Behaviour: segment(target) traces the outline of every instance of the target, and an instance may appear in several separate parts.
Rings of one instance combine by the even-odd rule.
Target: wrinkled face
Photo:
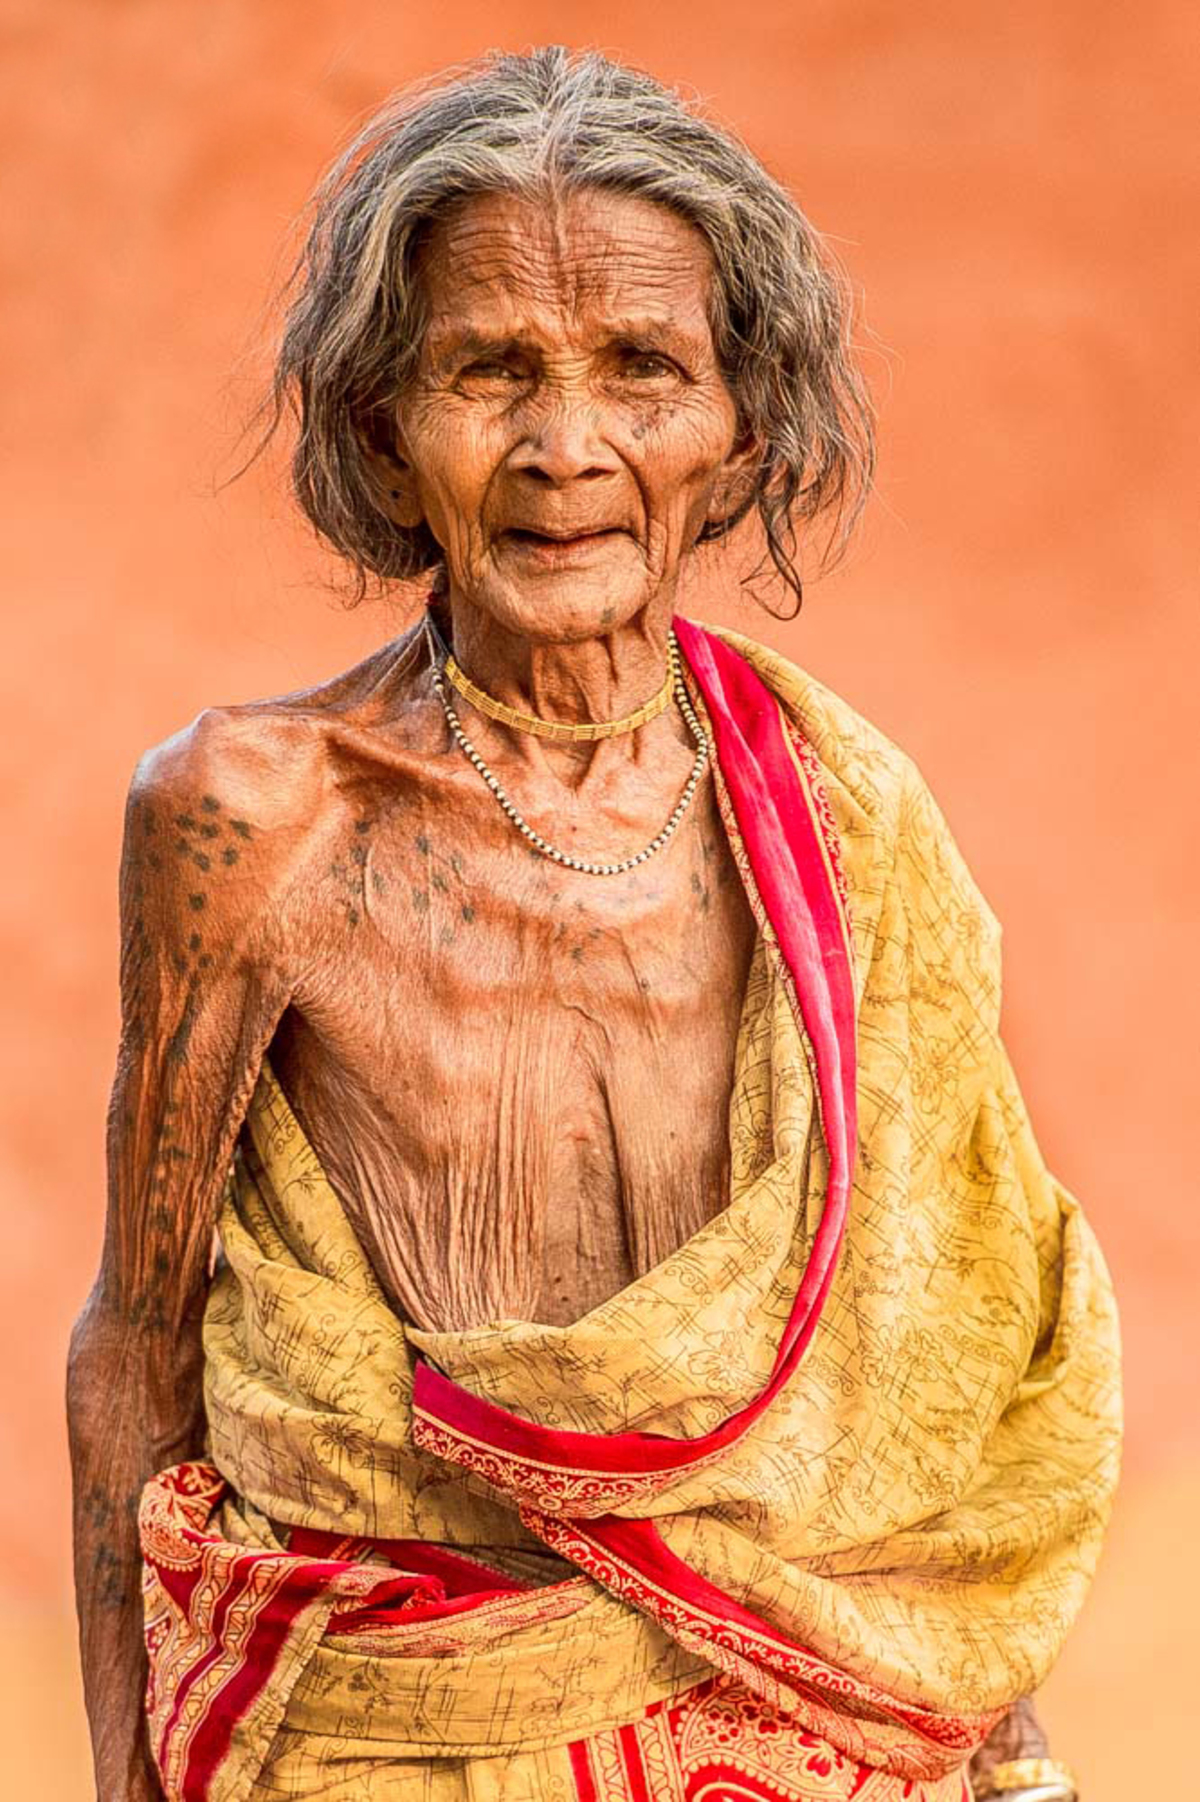
[[[570,642],[611,631],[657,601],[668,613],[679,566],[708,517],[725,517],[752,451],[739,444],[735,404],[718,364],[708,314],[713,262],[703,235],[672,211],[635,197],[584,190],[552,206],[496,194],[465,200],[434,226],[418,264],[430,318],[416,377],[398,410],[394,516],[408,524],[424,518],[446,555],[453,600],[468,602],[511,631],[540,642]]]

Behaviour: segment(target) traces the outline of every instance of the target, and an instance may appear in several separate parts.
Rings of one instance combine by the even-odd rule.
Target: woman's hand
[[[987,1796],[991,1773],[998,1765],[1017,1759],[1046,1757],[1050,1755],[1047,1739],[1035,1712],[1032,1698],[1025,1696],[1001,1720],[970,1763],[970,1774],[973,1787],[983,1795]]]

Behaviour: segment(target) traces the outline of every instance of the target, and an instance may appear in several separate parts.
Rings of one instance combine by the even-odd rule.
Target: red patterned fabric
[[[694,1688],[676,1702],[652,1706],[642,1721],[570,1745],[570,1768],[578,1802],[971,1802],[971,1790],[965,1771],[931,1785],[919,1779],[900,1779],[863,1765],[835,1751],[825,1740],[801,1728],[744,1686],[726,1678],[715,1678]]]
[[[550,1618],[570,1604],[565,1583],[534,1590],[475,1559],[414,1540],[365,1541],[302,1529],[293,1530],[287,1549],[265,1552],[233,1544],[219,1530],[218,1514],[229,1487],[212,1465],[189,1462],[162,1473],[146,1486],[139,1513],[149,1675],[146,1702],[151,1749],[171,1802],[207,1802],[212,1794],[230,1795],[226,1770],[236,1734],[256,1733],[264,1751],[286,1708],[290,1685],[277,1680],[285,1666],[298,1676],[307,1653],[324,1640],[347,1642],[380,1626],[428,1624],[427,1647],[437,1645],[436,1625],[487,1609],[500,1625],[505,1603],[529,1604],[525,1609]]]

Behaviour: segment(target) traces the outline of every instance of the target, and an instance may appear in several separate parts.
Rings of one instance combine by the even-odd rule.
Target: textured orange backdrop
[[[1003,6],[918,0],[569,4],[311,5],[301,0],[47,0],[4,8],[0,172],[7,311],[0,396],[6,421],[5,879],[0,894],[8,1023],[0,1045],[3,1140],[0,1684],[8,1794],[89,1795],[68,1627],[68,1519],[60,1383],[65,1337],[93,1272],[102,1222],[102,1123],[115,1037],[115,869],[124,789],[137,753],[212,702],[283,690],[342,666],[395,626],[386,612],[341,613],[322,587],[326,567],[281,498],[278,461],[219,491],[265,363],[263,315],[292,218],[337,141],[394,86],[489,47],[591,43],[695,89],[749,140],[834,239],[867,299],[862,339],[882,410],[882,475],[866,530],[846,571],[813,589],[801,620],[780,626],[739,600],[728,563],[715,563],[712,614],[760,631],[844,693],[918,756],[1007,932],[1007,1031],[1050,1162],[1085,1201],[1109,1253],[1124,1303],[1131,1416],[1127,1481],[1095,1599],[1047,1694],[1058,1742],[1088,1774],[1090,1802],[1147,1802],[1187,1750],[1199,1601],[1192,1540],[1200,1508],[1195,1161],[1195,771],[1197,404],[1197,22],[1192,0],[1010,0]]]

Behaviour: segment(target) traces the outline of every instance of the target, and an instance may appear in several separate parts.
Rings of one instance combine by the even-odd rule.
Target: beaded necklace
[[[512,824],[541,855],[562,866],[590,875],[617,876],[641,865],[664,848],[676,832],[704,774],[711,754],[709,742],[692,706],[682,675],[678,646],[673,631],[668,638],[668,683],[696,744],[696,756],[680,798],[662,829],[642,850],[616,862],[605,863],[577,858],[554,846],[529,825],[464,730],[448,691],[447,663],[453,659],[428,611],[425,620],[433,665],[433,685],[444,710],[452,736]],[[527,718],[518,714],[509,724]],[[657,698],[649,706],[657,710]]]

